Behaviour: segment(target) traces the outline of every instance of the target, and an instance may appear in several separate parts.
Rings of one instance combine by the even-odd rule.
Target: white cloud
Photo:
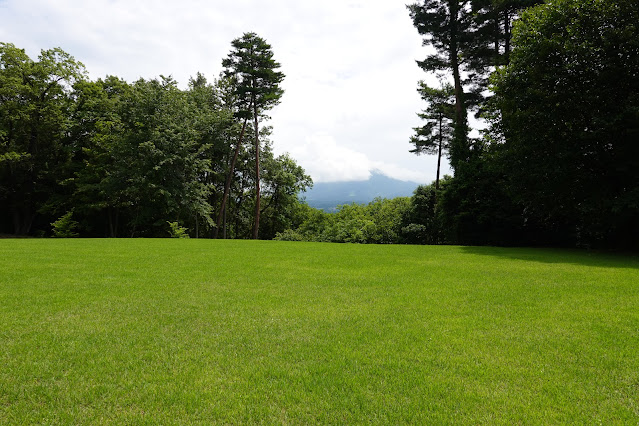
[[[394,177],[395,179],[420,183],[427,183],[434,180],[434,176],[429,178],[425,178],[424,173],[419,171],[411,170],[397,164],[389,164],[382,162],[377,161],[373,163],[373,170],[379,170],[383,175]]]
[[[414,63],[426,54],[419,36],[412,25],[403,1],[393,0],[325,0],[321,2],[306,2],[295,0],[236,0],[232,2],[212,2],[208,0],[90,0],[5,0],[0,17],[0,40],[21,46],[34,58],[42,48],[61,47],[86,65],[93,79],[112,73],[129,81],[171,74],[184,88],[190,77],[199,71],[213,79],[220,72],[222,59],[229,53],[231,40],[248,31],[255,31],[270,43],[286,77],[283,86],[286,91],[281,104],[271,112],[275,152],[288,151],[317,181],[332,180],[365,179],[373,168],[397,178],[425,181],[434,180],[436,160],[432,157],[417,157],[408,152],[411,129],[419,124],[416,114],[422,106],[416,90],[417,81],[426,77]]]
[[[400,180],[424,183],[434,180],[435,175],[429,176],[423,171],[412,170],[400,164],[387,161],[373,160],[367,154],[348,147],[343,143],[338,143],[333,136],[326,134],[316,134],[305,138],[304,140],[292,147],[289,153],[298,160],[305,169],[313,178],[314,182],[356,181],[367,180],[373,171],[377,171]]]
[[[303,159],[302,165],[315,181],[328,182],[346,180],[366,180],[371,176],[372,163],[365,154],[356,151],[350,148],[337,144],[334,138],[326,134],[316,134],[305,138],[304,142],[294,147],[290,152],[293,157]]]

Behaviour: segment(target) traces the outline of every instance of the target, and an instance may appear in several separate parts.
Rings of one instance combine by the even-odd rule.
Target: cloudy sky
[[[112,74],[131,82],[137,79],[171,75],[185,88],[190,76],[200,71],[211,80],[221,72],[221,60],[230,52],[231,41],[252,30],[269,42],[286,78],[282,85],[285,91],[281,104],[271,111],[275,153],[289,152],[316,181],[365,180],[373,169],[398,179],[425,182],[435,180],[436,157],[411,155],[408,140],[419,121],[416,114],[423,106],[416,91],[417,80],[429,78],[414,63],[426,55],[420,37],[413,27],[405,6],[408,0],[230,0],[0,0],[0,41],[14,43],[35,59],[42,49],[60,47],[85,64],[92,80]]]

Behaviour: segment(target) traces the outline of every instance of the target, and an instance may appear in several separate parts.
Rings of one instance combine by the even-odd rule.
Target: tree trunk
[[[227,239],[227,207],[225,206],[223,213],[223,239]]]
[[[494,61],[495,65],[499,65],[501,63],[500,56],[501,31],[500,22],[499,11],[494,11],[494,17],[493,15],[494,25]]]
[[[451,165],[456,171],[461,161],[465,161],[467,157],[466,128],[466,112],[463,87],[461,81],[459,57],[459,47],[458,43],[459,37],[457,25],[459,12],[457,1],[452,1],[450,11],[451,29],[450,35],[451,40],[450,44],[449,57],[454,79],[455,109],[455,114],[454,133],[453,143],[450,149]]]
[[[440,190],[439,189],[440,174],[440,170],[442,150],[442,146],[443,138],[442,132],[443,122],[442,124],[443,118],[443,116],[440,112],[439,121],[439,136],[438,153],[437,170],[435,186],[436,191]]]
[[[249,234],[244,234],[239,231],[244,229],[241,228],[241,219],[240,214],[244,200],[244,188],[245,190],[244,180],[242,179],[240,183],[241,185],[241,190],[239,191],[239,195],[236,201],[234,208],[234,214],[231,214],[231,218],[235,218],[235,226],[234,233],[232,237],[236,239],[241,238],[247,238]]]
[[[504,12],[504,34],[505,42],[504,55],[505,61],[504,65],[509,64],[511,45],[510,15],[507,9]]]
[[[109,231],[108,235],[110,238],[114,238],[115,233],[114,232],[114,228],[111,208],[110,206],[107,210],[108,225],[108,229]]]
[[[225,188],[220,209],[217,220],[213,235],[214,240],[218,238],[219,229],[222,223],[222,216],[223,216],[230,189],[231,182],[234,171],[235,165],[238,157],[242,142],[245,132],[248,120],[249,119],[245,117],[242,128],[237,144],[234,154],[233,158],[230,165],[229,170],[225,184]]]
[[[110,238],[117,238],[119,212],[118,208],[109,207],[107,212],[109,224],[109,234]]]
[[[254,99],[253,104],[254,119],[255,133],[255,170],[256,174],[255,181],[256,201],[255,210],[255,218],[253,232],[253,239],[258,239],[260,216],[260,173],[259,154],[260,150],[259,143],[259,135],[258,122],[257,107]]]
[[[20,206],[14,205],[12,208],[12,212],[14,228],[14,235],[28,235],[30,231],[33,220],[35,218],[35,214],[32,214],[30,206],[23,204]]]
[[[116,238],[117,238],[118,234],[119,224],[119,209],[117,206],[115,209],[115,219],[113,237]]]
[[[457,53],[455,51],[453,61],[454,92],[455,96],[455,116],[457,124],[462,124],[465,120],[465,114],[463,102],[463,97],[464,97],[459,68],[457,57]]]

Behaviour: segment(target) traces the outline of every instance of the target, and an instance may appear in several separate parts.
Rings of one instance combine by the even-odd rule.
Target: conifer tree
[[[425,71],[433,73],[443,72],[452,74],[455,100],[455,111],[453,123],[454,133],[450,148],[450,164],[457,172],[461,165],[469,161],[472,151],[471,142],[468,137],[469,128],[467,122],[468,110],[473,109],[482,113],[485,101],[489,75],[498,66],[509,62],[511,47],[511,30],[512,22],[522,9],[541,2],[541,0],[423,0],[408,7],[414,25],[424,38],[423,44],[436,50],[417,64]]]
[[[445,84],[440,88],[431,88],[421,81],[418,90],[423,100],[427,103],[427,107],[423,112],[418,114],[421,119],[427,122],[422,126],[414,128],[416,134],[410,138],[410,142],[416,147],[409,152],[417,154],[435,154],[438,156],[435,189],[439,190],[440,170],[442,153],[449,150],[453,134],[454,106],[454,88],[449,84]]]
[[[235,90],[238,97],[237,117],[243,121],[242,129],[236,150],[236,159],[249,117],[253,119],[254,133],[255,165],[255,186],[256,200],[253,235],[254,240],[258,238],[260,213],[260,160],[259,119],[264,118],[264,113],[279,103],[284,90],[279,86],[284,77],[283,73],[276,71],[281,65],[273,59],[273,53],[269,44],[255,33],[250,32],[232,41],[233,49],[227,58],[223,60],[224,72],[225,77],[234,79],[236,86]],[[218,222],[224,209],[229,190],[225,188],[225,192]],[[229,188],[233,170],[234,162],[232,162],[226,187]]]
[[[423,2],[407,6],[414,25],[420,34],[424,36],[423,44],[434,48],[435,52],[429,55],[422,61],[418,61],[418,65],[426,72],[448,71],[452,73],[455,99],[454,138],[450,148],[450,160],[452,168],[457,169],[461,162],[467,161],[470,152],[468,138],[467,112],[468,108],[463,84],[462,73],[467,70],[467,64],[464,59],[464,52],[471,50],[472,42],[471,31],[473,23],[470,4],[470,0],[423,0]]]

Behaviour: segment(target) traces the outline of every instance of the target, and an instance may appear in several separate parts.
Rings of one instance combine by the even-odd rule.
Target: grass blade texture
[[[254,241],[176,240],[90,240],[0,239],[0,424],[118,423],[151,424],[222,423],[330,423],[334,424],[461,423],[639,423],[639,261],[636,257],[564,250],[415,246],[349,245]]]

